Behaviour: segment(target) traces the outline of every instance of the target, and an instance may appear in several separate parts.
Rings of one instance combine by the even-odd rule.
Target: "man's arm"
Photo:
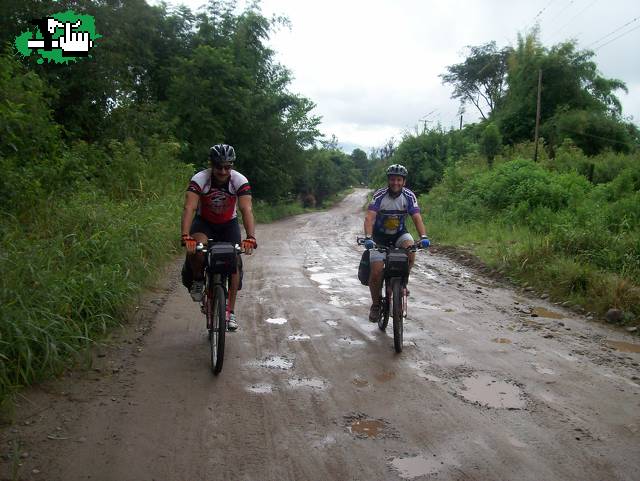
[[[242,219],[246,234],[247,237],[255,239],[255,223],[252,208],[252,195],[243,195],[238,198],[238,205],[240,210],[242,214]]]
[[[377,212],[372,210],[368,210],[364,222],[364,229],[365,237],[372,237],[373,233],[374,224],[377,216]]]
[[[185,195],[184,207],[183,208],[181,223],[181,235],[189,235],[192,222],[193,218],[198,206],[199,198],[198,194],[188,191]]]
[[[420,236],[426,236],[426,231],[421,214],[417,212],[411,215],[411,216],[417,231]]]

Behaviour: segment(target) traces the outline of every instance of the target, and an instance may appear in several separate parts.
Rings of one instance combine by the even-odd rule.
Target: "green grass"
[[[63,205],[49,206],[48,223],[42,219],[27,238],[20,223],[7,221],[3,223],[0,292],[3,322],[0,328],[0,398],[15,389],[59,372],[80,352],[101,337],[112,327],[122,322],[125,309],[135,294],[152,281],[160,266],[176,254],[176,236],[180,207],[177,195],[149,201],[141,200],[113,201],[96,193],[75,196]]]
[[[517,283],[526,284],[541,293],[548,293],[551,300],[569,303],[602,317],[610,307],[620,308],[626,313],[625,322],[635,323],[640,315],[640,290],[637,284],[627,277],[590,263],[585,256],[568,254],[550,242],[550,236],[538,233],[523,225],[510,226],[498,219],[477,221],[466,220],[462,222],[453,216],[437,212],[434,206],[425,217],[425,223],[431,239],[435,244],[454,246],[475,255],[488,266],[500,271]],[[422,205],[429,205],[429,197],[421,199]]]

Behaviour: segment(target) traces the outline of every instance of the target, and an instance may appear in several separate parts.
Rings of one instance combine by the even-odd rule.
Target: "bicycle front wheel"
[[[217,375],[221,372],[223,364],[226,327],[226,300],[223,287],[218,285],[214,287],[212,309],[212,321],[211,328],[209,332],[211,368],[213,373]]]
[[[395,351],[399,354],[402,350],[403,342],[403,323],[404,319],[403,312],[403,292],[401,280],[397,278],[392,280],[393,304],[393,322],[394,344]]]
[[[388,324],[389,318],[389,312],[390,294],[387,288],[385,280],[383,287],[383,294],[380,301],[380,316],[378,320],[378,326],[381,331],[385,331]]]

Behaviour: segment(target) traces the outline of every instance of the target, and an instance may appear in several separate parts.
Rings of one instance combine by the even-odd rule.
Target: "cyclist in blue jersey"
[[[405,187],[408,170],[400,164],[393,164],[387,170],[388,186],[376,191],[368,208],[364,223],[365,240],[364,244],[366,248],[370,250],[370,269],[369,284],[372,301],[369,317],[370,322],[377,322],[380,314],[380,301],[385,254],[373,249],[374,244],[401,247],[409,247],[414,244],[414,239],[407,230],[405,220],[407,215],[410,216],[420,237],[421,247],[425,248],[430,245],[415,194]],[[409,269],[413,266],[415,259],[415,253],[411,252],[409,256]]]

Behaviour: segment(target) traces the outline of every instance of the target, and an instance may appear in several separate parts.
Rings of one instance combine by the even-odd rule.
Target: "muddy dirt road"
[[[393,352],[391,328],[384,334],[367,321],[369,290],[358,283],[355,270],[361,253],[353,240],[361,232],[365,191],[358,190],[330,212],[308,214],[258,228],[259,251],[245,262],[245,283],[237,311],[240,330],[227,336],[227,354],[222,375],[213,378],[208,368],[208,347],[203,315],[175,279],[178,264],[172,267],[173,279],[141,303],[142,321],[96,352],[93,367],[25,392],[16,412],[16,424],[2,429],[2,479],[134,481],[256,480],[390,480],[413,479],[466,480],[631,480],[640,478],[640,355],[633,339],[542,300],[519,293],[434,253],[420,253],[410,283],[409,316],[402,355]]]

